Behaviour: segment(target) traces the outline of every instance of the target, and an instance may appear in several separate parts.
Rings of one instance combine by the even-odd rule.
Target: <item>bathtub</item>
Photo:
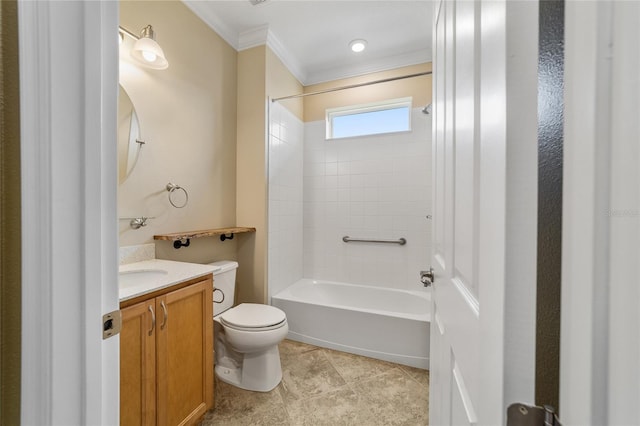
[[[428,369],[429,365],[430,312],[430,294],[426,292],[415,292],[309,279],[303,279],[271,297],[271,304],[281,309],[286,313],[289,327],[288,339],[419,368]]]

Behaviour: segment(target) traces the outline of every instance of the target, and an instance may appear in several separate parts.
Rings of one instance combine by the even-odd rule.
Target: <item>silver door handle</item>
[[[420,271],[420,280],[422,284],[426,287],[427,287],[431,286],[434,282],[434,271],[432,267],[429,270],[425,271]]]
[[[151,328],[148,332],[148,335],[151,336],[155,327],[156,323],[156,319],[155,314],[151,305],[148,308],[148,309],[151,313],[152,317],[152,323]]]
[[[161,306],[163,310],[164,315],[162,323],[160,327],[162,331],[163,330],[167,322],[168,315],[168,311],[164,301],[161,301]]]

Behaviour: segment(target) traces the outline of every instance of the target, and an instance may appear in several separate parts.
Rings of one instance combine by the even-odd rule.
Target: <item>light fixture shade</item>
[[[168,68],[169,65],[162,49],[159,45],[153,38],[153,31],[150,25],[143,30],[140,38],[135,43],[131,51],[131,55],[136,61],[142,65],[153,69],[162,70]]]

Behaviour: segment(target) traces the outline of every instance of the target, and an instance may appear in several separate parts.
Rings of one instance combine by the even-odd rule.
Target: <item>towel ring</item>
[[[169,192],[168,197],[170,202],[173,207],[177,208],[181,208],[185,207],[188,203],[189,197],[188,193],[185,188],[182,187],[178,185],[172,183],[168,183],[166,186],[166,190]],[[181,190],[183,191],[185,196],[185,200],[183,204],[181,205],[176,205],[172,198],[172,194],[177,190]]]

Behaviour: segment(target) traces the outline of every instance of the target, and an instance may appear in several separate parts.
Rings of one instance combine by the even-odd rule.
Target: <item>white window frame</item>
[[[380,135],[395,133],[411,132],[412,128],[411,111],[412,113],[412,97],[399,98],[369,103],[326,109],[326,140],[342,139]],[[388,110],[393,109],[402,108],[405,107],[408,109],[408,130],[377,133],[365,133],[360,135],[337,137],[333,137],[333,118],[364,113]]]

